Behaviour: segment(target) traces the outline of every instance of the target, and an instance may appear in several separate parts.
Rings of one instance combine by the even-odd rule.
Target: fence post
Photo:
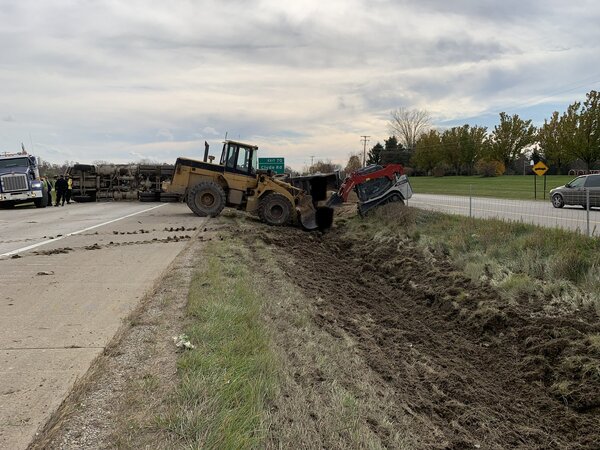
[[[470,185],[469,205],[469,217],[472,218],[472,185]]]
[[[586,216],[587,232],[587,236],[589,237],[591,236],[590,231],[590,194],[589,196],[590,191],[589,188],[585,188],[586,196]]]

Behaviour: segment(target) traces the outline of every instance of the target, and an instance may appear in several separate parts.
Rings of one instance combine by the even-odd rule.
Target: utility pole
[[[366,146],[369,141],[370,136],[364,135],[363,135],[361,140],[363,143],[363,167],[367,166],[366,165]]]
[[[312,168],[314,161],[314,157],[316,156],[312,155],[310,156],[311,160],[311,166]]]

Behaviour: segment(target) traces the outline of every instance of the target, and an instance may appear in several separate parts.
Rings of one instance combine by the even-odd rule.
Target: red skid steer
[[[409,181],[407,177],[404,173],[403,167],[399,164],[390,164],[385,166],[379,165],[370,165],[353,172],[344,180],[338,192],[333,194],[327,202],[327,206],[332,207],[347,202],[350,192],[355,191],[359,199],[358,206],[358,211],[361,216],[366,214],[372,209],[380,205],[392,202],[399,202],[403,203],[412,197],[412,189]]]

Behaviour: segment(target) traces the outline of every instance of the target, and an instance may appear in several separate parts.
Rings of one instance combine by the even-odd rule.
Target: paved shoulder
[[[78,205],[55,209],[56,213],[43,210],[17,211],[3,211],[1,227],[2,233],[2,253],[37,244],[43,244],[18,253],[18,258],[8,256],[0,259],[0,431],[0,448],[24,449],[39,429],[67,395],[75,380],[82,376],[118,329],[122,321],[186,245],[206,220],[192,215],[184,204],[168,204],[155,208],[135,203]],[[14,221],[7,221],[5,213],[16,213]],[[7,231],[14,234],[15,242],[7,242]]]

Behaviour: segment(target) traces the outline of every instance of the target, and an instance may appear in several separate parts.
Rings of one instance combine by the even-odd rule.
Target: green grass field
[[[507,175],[498,177],[462,176],[427,177],[409,177],[414,193],[421,193],[455,195],[469,195],[490,197],[531,200],[534,199],[534,180],[537,184],[537,199],[542,200],[544,196],[544,177],[532,176]],[[562,185],[575,178],[574,176],[550,175],[546,177],[546,199],[548,199],[548,193],[550,189]]]

